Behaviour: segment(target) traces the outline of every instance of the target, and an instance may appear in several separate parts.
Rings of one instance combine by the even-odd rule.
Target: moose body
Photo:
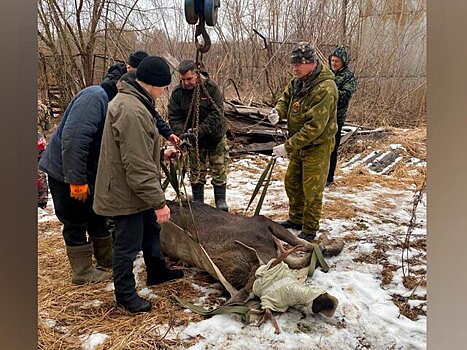
[[[230,302],[244,302],[251,290],[255,277],[255,272],[259,266],[278,256],[279,252],[272,236],[293,246],[302,245],[305,252],[304,256],[300,257],[289,256],[284,261],[289,267],[295,269],[306,267],[310,264],[311,252],[313,248],[312,244],[297,237],[280,225],[263,216],[248,217],[222,211],[202,203],[189,202],[189,207],[186,201],[181,207],[179,203],[167,201],[167,203],[171,211],[171,223],[162,225],[161,246],[165,254],[206,270],[218,280],[218,274],[208,268],[193,251],[191,247],[194,241],[199,243],[227,281],[234,288],[227,288],[232,296]]]

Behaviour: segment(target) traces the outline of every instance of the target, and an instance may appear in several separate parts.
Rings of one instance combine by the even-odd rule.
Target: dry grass
[[[328,195],[325,197],[328,201],[323,205],[322,210],[322,217],[329,219],[350,219],[356,216],[357,211],[354,205],[350,200],[343,198],[336,197]]]
[[[197,338],[175,341],[165,337],[168,329],[180,326],[186,326],[189,322],[202,320],[202,316],[189,312],[170,301],[173,294],[192,302],[201,297],[206,296],[204,292],[194,289],[191,282],[204,286],[211,286],[215,282],[209,275],[185,267],[186,278],[168,283],[151,289],[156,296],[152,300],[153,310],[146,314],[132,315],[116,307],[113,293],[105,283],[81,286],[71,285],[71,271],[66,257],[64,243],[61,234],[61,225],[58,221],[39,222],[38,257],[38,348],[50,350],[57,349],[79,349],[83,341],[79,336],[88,336],[94,332],[105,334],[109,336],[103,345],[96,349],[175,349],[197,343]],[[411,167],[400,163],[389,176],[372,175],[364,165],[344,174],[338,168],[336,186],[344,188],[350,193],[357,193],[367,187],[376,184],[393,189],[406,189],[415,184],[418,188],[426,176],[423,168]],[[417,129],[406,131],[392,129],[378,139],[361,139],[360,142],[351,141],[343,147],[340,161],[348,160],[357,152],[380,149],[392,144],[402,144],[407,151],[404,156],[426,160],[426,129]],[[323,206],[322,217],[330,219],[352,219],[358,227],[359,222],[356,218],[358,212],[365,212],[377,215],[374,209],[357,208],[352,201],[339,197],[331,193],[325,193],[326,201]],[[381,264],[383,268],[381,273],[382,285],[391,283],[396,267],[387,263],[386,252],[389,248],[376,242],[375,249],[371,254],[363,254],[354,259],[358,262]],[[411,308],[399,297],[394,297],[394,302],[400,307],[401,313],[413,319],[425,313],[419,308]],[[413,271],[412,276],[404,281],[407,288],[426,285],[426,271]],[[347,252],[355,251],[356,243],[363,239],[349,230],[344,237]],[[375,200],[374,207],[394,209],[394,204],[382,196]],[[419,239],[412,242],[410,247],[426,251],[426,239]],[[272,208],[279,213],[287,212],[287,203],[271,203]],[[212,306],[219,302],[218,294],[209,296],[203,303],[204,306]],[[265,169],[268,159],[259,157],[253,162],[261,169]],[[276,167],[273,176],[275,180],[283,180],[284,174],[280,167]],[[247,166],[237,164],[235,171],[250,170]],[[139,277],[140,283],[138,289],[144,288],[144,272]],[[423,262],[417,259],[413,264]],[[51,326],[52,319],[55,325]]]
[[[196,284],[208,286],[214,282],[207,274],[185,269],[187,277],[179,281],[175,281],[151,288],[157,297],[152,299],[153,310],[147,314],[132,315],[116,307],[113,291],[109,290],[106,283],[92,284],[81,286],[71,285],[71,271],[66,256],[63,239],[60,233],[60,224],[55,222],[39,224],[38,269],[38,349],[79,349],[82,342],[80,336],[88,336],[94,332],[109,335],[102,349],[176,349],[182,345],[181,341],[175,341],[164,338],[168,327],[186,326],[190,321],[200,321],[202,317],[194,313],[188,313],[181,307],[171,302],[171,296],[175,295],[192,302],[205,294],[193,288],[190,281],[196,280]],[[45,228],[49,231],[52,226],[56,230],[54,235],[43,235]],[[183,345],[189,345],[194,340],[186,340]],[[208,300],[206,304],[213,304],[216,300]],[[52,328],[49,324],[52,319],[55,323]],[[144,281],[144,274],[139,278]],[[145,287],[141,285],[137,289]]]

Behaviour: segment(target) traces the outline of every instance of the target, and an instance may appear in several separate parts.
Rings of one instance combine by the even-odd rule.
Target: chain
[[[200,166],[199,143],[199,124],[200,102],[200,85],[202,85],[198,75],[197,82],[194,88],[192,99],[190,105],[184,127],[184,132],[188,131],[188,123],[191,118],[191,127],[194,131],[195,135],[195,141],[193,146],[195,149],[195,163],[198,170],[194,175],[192,171],[190,171],[193,177],[191,181],[192,183],[196,183],[199,181],[200,173]]]

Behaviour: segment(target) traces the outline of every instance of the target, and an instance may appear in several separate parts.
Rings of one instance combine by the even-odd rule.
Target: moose
[[[166,201],[171,211],[171,220],[167,223],[162,225],[161,240],[161,246],[164,254],[183,261],[190,265],[198,267],[206,271],[221,282],[231,295],[226,304],[244,303],[249,300],[256,277],[255,273],[258,267],[267,263],[272,259],[278,259],[283,262],[291,269],[301,269],[309,266],[314,243],[318,243],[324,256],[331,256],[339,254],[343,248],[343,242],[339,240],[329,240],[326,235],[322,234],[317,242],[308,242],[299,238],[277,223],[261,215],[250,217],[223,211],[202,203]],[[318,310],[327,315],[326,310],[335,306],[337,299],[332,297],[334,302],[330,304],[329,298],[323,301],[328,309]],[[291,251],[285,251],[280,240],[292,246]],[[292,256],[290,253],[299,249],[303,251],[302,256]]]

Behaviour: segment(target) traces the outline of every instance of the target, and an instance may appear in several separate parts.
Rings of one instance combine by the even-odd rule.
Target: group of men
[[[39,163],[39,168],[47,173],[56,216],[62,223],[67,255],[72,271],[72,284],[107,281],[113,277],[117,304],[132,313],[150,311],[151,303],[137,294],[132,264],[141,249],[147,273],[146,285],[151,286],[183,277],[183,271],[169,268],[161,252],[160,241],[160,225],[170,219],[170,214],[161,185],[160,162],[171,158],[180,151],[176,148],[161,149],[161,135],[175,146],[183,142],[189,144],[190,179],[194,202],[204,202],[204,188],[209,170],[211,175],[216,207],[227,212],[226,193],[228,149],[226,136],[227,124],[223,114],[223,96],[215,82],[191,60],[183,60],[178,67],[180,83],[173,91],[168,104],[168,125],[155,109],[155,100],[162,95],[171,81],[170,67],[163,58],[138,51],[131,54],[126,64],[116,64],[109,69],[101,84],[88,87],[80,91],[69,104]],[[335,133],[342,128],[348,102],[355,88],[355,79],[347,66],[347,52],[341,47],[329,57],[332,72],[318,61],[314,47],[308,43],[299,43],[292,51],[290,59],[295,77],[288,85],[269,117],[271,123],[276,124],[280,118],[286,118],[290,135],[285,143],[274,148],[273,155],[289,157],[289,164],[285,178],[285,186],[289,201],[289,219],[282,223],[286,228],[301,229],[300,237],[309,240],[314,239],[319,228],[323,192],[326,182],[332,182],[340,135]],[[110,218],[113,224],[112,232],[107,222]],[[93,255],[98,266],[92,264]]]
[[[137,253],[142,249],[147,275],[146,284],[150,286],[183,277],[182,270],[172,270],[167,265],[160,249],[160,225],[170,219],[170,210],[166,204],[160,180],[160,161],[169,159],[178,151],[174,148],[161,150],[160,134],[175,145],[188,135],[181,125],[183,116],[188,117],[187,99],[191,98],[201,77],[193,61],[184,61],[180,66],[181,85],[175,89],[170,102],[170,117],[177,132],[176,134],[155,110],[155,100],[162,95],[171,81],[170,67],[163,58],[138,51],[130,55],[126,65],[118,64],[111,67],[100,85],[94,85],[81,90],[68,105],[59,124],[39,162],[39,168],[47,173],[56,216],[63,224],[63,235],[72,272],[72,283],[77,284],[106,281],[113,277],[117,304],[132,313],[150,311],[151,303],[137,294],[133,266]],[[193,189],[206,182],[205,158],[209,160],[212,172],[216,203],[221,210],[228,210],[225,201],[226,167],[227,151],[225,138],[226,126],[223,116],[222,96],[216,84],[204,75],[202,83],[208,88],[199,93],[201,114],[191,131],[199,145],[200,156],[197,163],[192,164]],[[108,229],[107,218],[112,218],[113,234]],[[194,196],[199,202],[205,198],[199,193]],[[93,265],[92,258],[94,254],[97,266]],[[195,159],[193,148],[189,157]]]

